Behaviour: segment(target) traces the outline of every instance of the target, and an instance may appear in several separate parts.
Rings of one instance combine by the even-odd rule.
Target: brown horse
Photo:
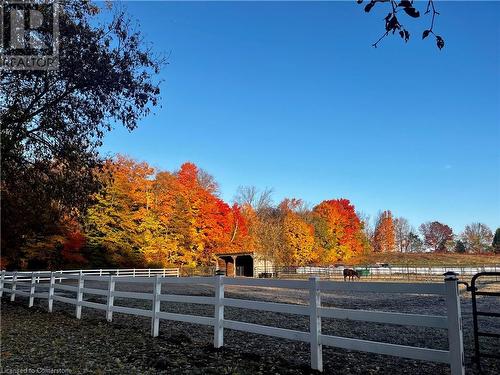
[[[343,271],[344,281],[346,281],[346,279],[353,281],[356,276],[359,280],[360,276],[359,274],[356,270],[350,269],[344,269]]]

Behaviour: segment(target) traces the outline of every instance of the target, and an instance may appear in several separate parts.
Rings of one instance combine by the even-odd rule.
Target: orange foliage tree
[[[312,263],[315,257],[314,250],[314,227],[308,223],[294,210],[302,204],[301,200],[293,199],[285,199],[279,206],[283,220],[283,235],[284,248],[279,260],[281,264],[304,266]]]
[[[292,265],[329,264],[340,261],[345,261],[361,253],[365,243],[362,230],[363,225],[355,212],[354,207],[347,199],[323,201],[312,210],[306,208],[300,199],[286,199],[277,206],[273,205],[268,192],[260,199],[247,199],[231,206],[220,198],[217,183],[213,177],[192,163],[186,162],[175,172],[159,171],[147,164],[119,155],[106,162],[99,174],[101,189],[93,197],[93,203],[83,215],[82,223],[74,222],[60,223],[55,235],[47,236],[28,243],[25,251],[29,259],[43,260],[43,264],[34,264],[29,267],[50,267],[90,265],[125,267],[152,267],[214,265],[218,254],[254,252],[266,261],[270,260],[277,265]]]
[[[314,207],[312,214],[312,222],[315,229],[315,236],[317,245],[318,257],[323,264],[329,264],[341,261],[347,260],[356,255],[361,253],[363,249],[363,241],[362,224],[356,213],[353,205],[346,199],[336,199],[334,200],[326,200]]]
[[[381,213],[378,218],[375,228],[374,239],[374,250],[377,252],[388,252],[395,251],[395,229],[393,217],[391,212],[392,211],[388,210]]]
[[[248,233],[244,218],[237,205],[230,207],[217,196],[216,184],[212,177],[191,163],[184,163],[177,173],[157,172],[145,163],[138,163],[126,157],[119,156],[108,163],[102,175],[104,188],[95,196],[96,203],[87,212],[85,220],[86,233],[89,245],[99,249],[110,262],[117,265],[158,266],[211,264],[214,260],[214,253],[225,249],[243,247]]]

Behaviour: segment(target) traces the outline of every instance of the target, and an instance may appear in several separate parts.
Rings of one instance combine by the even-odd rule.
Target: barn
[[[270,277],[274,272],[274,265],[272,261],[265,257],[253,251],[247,252],[226,252],[217,254],[217,262],[216,269],[225,271],[225,275],[235,277],[237,276],[242,277]]]

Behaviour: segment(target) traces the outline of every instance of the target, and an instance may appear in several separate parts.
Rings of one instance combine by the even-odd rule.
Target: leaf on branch
[[[405,42],[409,42],[408,41],[410,37],[410,33],[406,30],[404,30],[404,36]]]
[[[404,0],[402,1],[397,5],[400,7],[408,8],[412,7],[412,3],[408,0]]]
[[[443,38],[440,36],[436,36],[436,42],[437,46],[440,50],[444,47],[445,43]]]
[[[424,30],[423,34],[422,35],[422,39],[424,39],[430,34],[431,30]]]
[[[370,10],[374,7],[375,3],[376,2],[372,0],[369,4],[366,5],[364,9],[366,13],[370,12]]]
[[[394,15],[387,21],[386,19],[386,31],[391,31],[391,29],[393,33],[397,30],[401,29],[401,25],[400,25],[398,20],[396,16]]]
[[[357,2],[357,4],[360,4],[364,1],[362,0],[356,0]]]
[[[420,15],[419,11],[412,7],[406,7],[408,8],[403,8],[406,13],[410,16],[414,18],[416,18],[420,17]]]

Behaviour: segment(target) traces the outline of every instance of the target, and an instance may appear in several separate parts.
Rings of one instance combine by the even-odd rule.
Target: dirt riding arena
[[[31,373],[30,369],[43,373],[184,374],[294,374],[311,373],[308,344],[230,330],[225,330],[224,347],[219,350],[213,349],[213,328],[185,323],[161,320],[159,338],[149,337],[150,319],[114,313],[112,324],[107,322],[102,311],[83,308],[82,320],[75,319],[74,306],[54,301],[54,313],[47,313],[47,300],[36,300],[34,308],[28,309],[27,299],[17,296],[15,302],[10,302],[4,295],[1,307],[1,373]],[[450,374],[449,366],[433,363],[338,349],[324,346],[323,350],[324,374]],[[438,349],[447,349],[447,336],[445,330],[323,318],[323,333],[341,336]],[[332,307],[441,315],[445,314],[444,298],[436,296],[393,294],[324,292],[322,296],[322,305]],[[229,319],[307,331],[309,317],[225,307],[225,316]],[[307,291],[226,286],[226,297],[276,302],[302,304],[307,302]],[[463,291],[462,296],[466,373],[480,374],[471,361],[473,351],[472,314],[470,293]],[[161,311],[213,316],[213,306],[162,302]],[[213,295],[212,287],[205,286],[169,285],[163,292],[188,295]],[[482,310],[500,311],[500,297],[478,297]],[[480,323],[483,331],[500,332],[500,318],[483,318]],[[496,338],[481,338],[485,352],[498,352],[500,344]],[[500,374],[500,363],[496,360],[484,360],[484,374]],[[132,303],[115,297],[115,305],[149,308],[151,302],[138,300]],[[116,283],[116,290],[139,291],[150,291],[150,287]],[[490,290],[500,291],[500,283],[484,285]],[[85,300],[105,303],[105,296]],[[89,282],[89,287],[106,287],[97,283]]]

